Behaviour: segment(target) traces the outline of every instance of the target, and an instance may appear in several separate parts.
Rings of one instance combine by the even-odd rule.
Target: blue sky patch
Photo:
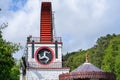
[[[12,2],[9,8],[9,10],[16,12],[17,11],[23,7],[24,7],[25,3],[26,5],[27,0],[12,0]]]

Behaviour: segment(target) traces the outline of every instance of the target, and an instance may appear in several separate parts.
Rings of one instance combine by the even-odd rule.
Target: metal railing
[[[31,36],[27,37],[27,42],[32,42],[34,39],[34,42],[41,42],[40,39],[40,37],[34,37]],[[62,38],[60,37],[53,37],[52,43],[53,42],[57,41],[58,42],[62,42]]]

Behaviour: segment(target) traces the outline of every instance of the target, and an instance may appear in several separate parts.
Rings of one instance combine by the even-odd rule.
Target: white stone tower
[[[31,36],[27,37],[27,49],[25,57],[22,57],[21,75],[21,80],[59,80],[59,75],[63,73],[67,73],[69,72],[69,68],[63,68],[62,65],[62,41],[61,37],[52,36],[54,35],[53,31],[54,27],[53,26],[53,22],[52,11],[51,2],[42,2],[41,8],[41,12],[40,29],[40,37],[33,37]]]

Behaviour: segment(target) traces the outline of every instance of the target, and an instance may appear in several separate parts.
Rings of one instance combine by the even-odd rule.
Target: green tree
[[[2,38],[2,29],[3,29],[7,26],[2,26],[1,24],[0,29],[0,79],[5,80],[9,80],[9,79],[11,75],[9,74],[11,74],[11,70],[15,64],[14,57],[13,59],[12,54],[19,50],[20,48],[21,47],[17,44],[13,44],[15,43],[9,42],[7,41]]]
[[[15,59],[16,64],[15,62],[16,65],[15,65],[11,68],[10,77],[9,79],[12,80],[19,80],[20,76],[20,69],[19,71],[20,67],[20,61],[16,60]]]
[[[120,51],[117,57],[116,56],[115,65],[115,71],[117,76],[117,80],[120,80]]]
[[[109,72],[113,72],[116,73],[117,80],[120,80],[120,76],[119,78],[120,72],[120,59],[119,61],[120,57],[120,34],[116,35],[116,34],[109,35],[111,34],[107,34],[106,36],[103,36],[99,38],[98,39],[95,45],[89,49],[85,50],[81,50],[74,52],[68,53],[65,55],[64,55],[63,59],[64,57],[64,66],[68,67],[72,70],[79,66],[80,65],[85,62],[85,53],[88,52],[89,56],[89,62],[90,62],[100,68],[104,70],[105,71]]]
[[[63,56],[64,63],[63,66],[65,67],[69,67],[71,71],[78,67],[79,65],[84,63],[85,61],[85,55],[86,51],[84,50],[80,50],[77,52],[67,53],[67,54]]]
[[[90,54],[95,56],[94,57],[93,60],[94,58],[93,63],[95,63],[97,67],[101,68],[102,64],[103,57],[105,54],[104,50],[108,47],[109,43],[112,38],[112,35],[108,34],[105,36],[103,36],[99,38],[98,39],[95,46],[93,48],[93,53]]]
[[[120,35],[117,35],[117,36],[112,39],[111,39],[110,43],[108,47],[105,51],[106,54],[105,55],[103,59],[103,63],[102,61],[103,65],[102,67],[105,71],[109,71],[117,73],[116,74],[117,80],[120,80],[120,76],[119,78],[120,72],[120,67],[119,69],[120,65],[120,59],[119,61],[120,57]]]

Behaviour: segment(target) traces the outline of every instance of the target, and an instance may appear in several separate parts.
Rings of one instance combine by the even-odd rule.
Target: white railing
[[[34,39],[34,42],[41,42],[40,39],[40,37],[34,37],[31,36],[27,37],[27,42],[32,42]],[[58,42],[62,42],[62,38],[60,37],[53,37],[52,43],[53,42],[57,41]]]

